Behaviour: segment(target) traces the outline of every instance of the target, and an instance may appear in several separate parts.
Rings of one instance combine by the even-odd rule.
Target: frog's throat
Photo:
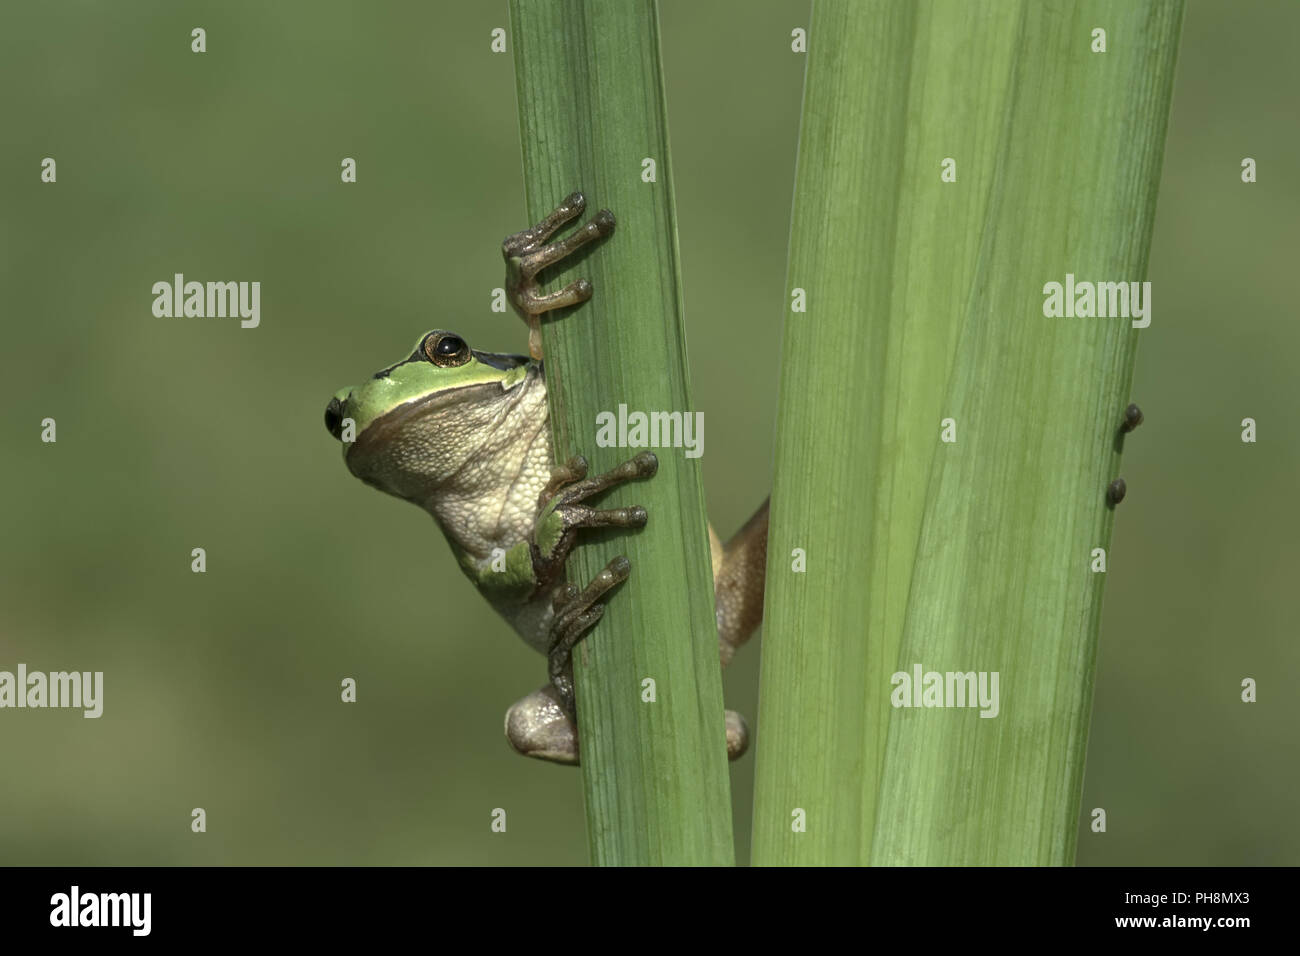
[[[350,470],[364,481],[364,463],[375,459],[375,452],[381,452],[389,446],[411,420],[435,414],[442,409],[466,402],[474,402],[478,396],[487,397],[502,390],[499,382],[483,382],[440,391],[432,395],[424,396],[398,406],[371,421],[347,449],[346,458]]]

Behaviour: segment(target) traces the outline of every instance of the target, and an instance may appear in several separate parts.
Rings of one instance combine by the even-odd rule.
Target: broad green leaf
[[[1067,278],[1127,282],[1145,278],[1182,7],[1178,0],[1101,0],[1091,3],[817,0],[812,17],[787,287],[804,289],[807,311],[786,314],[763,655],[754,837],[755,863],[1070,863],[1073,857],[1104,575],[1090,571],[1092,549],[1108,547],[1113,516],[1105,489],[1119,473],[1120,429],[1140,330],[1123,318],[1047,318],[1043,286]],[[999,672],[1000,710],[988,719],[973,708],[894,708],[891,677],[918,664],[927,672]],[[1106,29],[1107,52],[1092,52],[1097,27]],[[792,572],[793,550],[806,553],[806,572]],[[952,418],[956,442],[941,441],[943,420]],[[797,810],[806,816],[804,833],[791,826]]]

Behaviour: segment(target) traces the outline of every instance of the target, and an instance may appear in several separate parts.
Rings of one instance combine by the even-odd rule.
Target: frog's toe
[[[516,257],[520,274],[527,279],[534,277],[543,269],[568,257],[587,244],[612,234],[616,226],[615,217],[606,209],[597,213],[593,218],[565,237],[536,247]],[[586,283],[589,291],[591,283]]]
[[[579,279],[552,293],[539,293],[533,286],[525,286],[516,291],[515,298],[516,304],[526,313],[534,316],[557,309],[578,305],[590,299],[593,293],[593,286],[588,279]]]
[[[509,236],[503,241],[502,248],[503,256],[508,259],[521,257],[549,239],[561,226],[582,214],[586,207],[586,197],[579,191],[575,191],[568,196],[545,218],[533,226]]]
[[[577,528],[604,528],[609,527],[629,529],[638,529],[644,527],[648,520],[648,514],[644,506],[634,506],[610,509],[597,509],[582,505],[562,505],[557,509],[562,515],[566,529]]]

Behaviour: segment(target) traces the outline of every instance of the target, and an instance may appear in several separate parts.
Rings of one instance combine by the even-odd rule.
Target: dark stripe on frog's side
[[[417,348],[408,359],[394,364],[373,374],[372,379],[377,380],[386,378],[396,369],[406,364],[416,361],[428,361],[424,357],[421,351]]]
[[[530,360],[527,356],[515,354],[492,353],[475,350],[471,350],[472,354],[479,362],[504,371],[528,364]]]

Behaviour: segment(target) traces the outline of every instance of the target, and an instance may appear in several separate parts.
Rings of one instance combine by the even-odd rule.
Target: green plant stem
[[[649,2],[610,3],[515,0],[510,4],[528,212],[537,221],[571,190],[582,189],[595,209],[608,206],[618,219],[616,232],[557,281],[588,276],[596,289],[590,303],[542,327],[556,460],[582,452],[598,473],[633,455],[637,449],[596,447],[596,414],[606,411],[691,411],[656,6]],[[582,770],[592,859],[601,864],[730,864],[734,860],[714,603],[699,458],[686,458],[681,448],[660,448],[658,476],[617,489],[605,498],[609,507],[643,503],[650,517],[644,532],[590,537],[569,562],[569,578],[585,585],[614,555],[625,552],[632,564],[631,578],[608,602],[604,618],[575,654]],[[645,680],[654,680],[655,702],[643,702]],[[653,183],[642,180],[647,157],[655,163]]]
[[[1119,468],[1119,434],[1139,332],[1123,318],[1045,318],[1043,286],[1073,273],[1082,279],[1128,281],[1145,278],[1182,6],[1177,0],[1114,0],[1060,8],[1035,2],[817,0],[811,25],[788,285],[806,290],[808,311],[786,316],[763,653],[754,835],[755,863],[1065,863],[1073,860],[1103,578],[1089,570],[1093,548],[1108,548],[1113,517],[1104,492]],[[1000,715],[982,720],[975,709],[893,708],[891,676],[916,664],[937,672],[1000,672]],[[1093,27],[1107,29],[1108,53],[1091,52]],[[954,419],[956,443],[940,441],[940,422]],[[806,551],[807,572],[790,571],[795,548]],[[955,160],[955,182],[940,179],[946,158]],[[791,829],[795,810],[806,813],[806,832]]]

